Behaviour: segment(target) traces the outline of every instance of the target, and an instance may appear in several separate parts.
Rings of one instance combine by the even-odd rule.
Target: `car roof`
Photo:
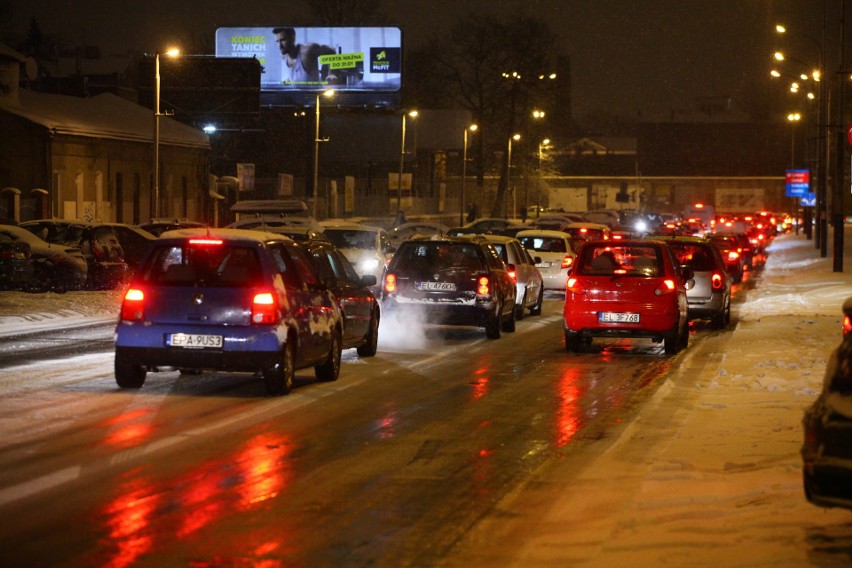
[[[158,240],[162,241],[175,240],[183,240],[194,237],[206,237],[219,238],[234,241],[239,241],[260,243],[264,243],[272,240],[293,242],[294,241],[285,235],[262,231],[242,229],[226,228],[183,228],[162,233]]]
[[[541,236],[555,238],[560,238],[571,239],[571,235],[561,231],[542,229],[527,229],[529,230],[524,230],[517,233],[516,238],[519,238],[527,236]]]
[[[610,230],[610,226],[604,224],[591,222],[572,222],[564,225],[564,227],[569,229],[574,228],[586,228],[606,230]]]

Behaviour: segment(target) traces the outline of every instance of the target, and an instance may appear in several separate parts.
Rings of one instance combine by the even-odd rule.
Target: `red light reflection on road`
[[[489,367],[484,366],[475,370],[474,373],[475,379],[471,382],[472,388],[472,398],[475,400],[486,396],[490,390],[490,380],[487,375],[490,369]]]
[[[149,418],[155,411],[151,408],[138,408],[140,409],[129,410],[104,422],[108,428],[108,433],[102,442],[108,445],[125,448],[135,446],[147,440],[152,430]]]
[[[392,438],[397,434],[398,424],[398,418],[396,408],[388,408],[386,414],[375,421],[372,430],[376,432],[377,437],[381,440],[387,440]]]
[[[565,370],[556,385],[558,401],[555,426],[556,431],[555,442],[558,448],[567,445],[576,434],[581,426],[581,412],[578,402],[581,390],[578,384],[580,380],[580,370],[573,367]]]
[[[107,520],[107,532],[111,541],[117,545],[118,549],[105,565],[108,568],[122,568],[134,564],[137,558],[152,548],[153,538],[149,531],[149,526],[157,506],[158,496],[154,486],[141,479],[133,479],[122,487],[122,495],[109,504],[106,510]]]

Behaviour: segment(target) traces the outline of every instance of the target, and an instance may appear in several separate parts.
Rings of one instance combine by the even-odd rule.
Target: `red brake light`
[[[740,256],[738,252],[732,250],[728,252],[728,260],[733,261],[737,260]]]
[[[385,277],[385,291],[388,293],[394,293],[396,289],[396,278],[395,274],[389,273]]]
[[[567,292],[577,294],[581,294],[585,292],[583,288],[576,277],[570,277],[567,281]]]
[[[723,279],[721,273],[715,272],[711,275],[711,285],[712,289],[717,290],[722,289],[723,285]]]
[[[670,279],[664,279],[654,292],[654,294],[658,296],[670,293],[676,289],[676,285],[674,281]]]
[[[477,280],[477,295],[488,295],[490,292],[490,282],[488,276],[480,276]]]
[[[120,319],[124,321],[141,321],[144,317],[144,293],[138,289],[130,288],[126,293],[121,306]]]
[[[279,319],[277,306],[277,302],[273,293],[269,292],[256,293],[252,302],[251,322],[254,324],[273,324],[277,323]]]
[[[851,332],[852,332],[852,319],[850,319],[850,316],[844,316],[843,321],[842,327],[843,333],[844,336]]]
[[[213,246],[222,245],[223,241],[221,239],[209,238],[193,238],[189,240],[189,245]]]
[[[563,259],[561,263],[561,269],[566,269],[570,267],[573,263],[573,259],[570,255],[566,255]]]
[[[512,269],[508,270],[508,273],[513,282],[517,283],[517,275],[516,270]]]

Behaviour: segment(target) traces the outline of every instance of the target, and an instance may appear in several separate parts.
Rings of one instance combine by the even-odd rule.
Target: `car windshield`
[[[583,258],[579,266],[579,273],[585,275],[617,275],[640,276],[656,276],[662,273],[662,260],[657,247],[647,246],[628,245],[626,246],[604,246],[587,248],[583,249]]]
[[[157,248],[142,276],[143,280],[149,283],[176,286],[240,287],[253,285],[258,282],[261,276],[261,268],[257,253],[253,248],[220,243],[210,244],[187,244],[164,245]]]
[[[669,243],[676,257],[679,264],[688,266],[695,271],[711,271],[715,268],[715,264],[712,253],[707,247],[700,245],[696,245],[676,243]]]
[[[355,229],[325,229],[325,233],[329,240],[339,248],[376,249],[376,235],[374,231]]]
[[[524,248],[538,252],[567,252],[567,248],[565,240],[561,238],[551,237],[526,236],[519,239]]]
[[[482,262],[474,245],[462,243],[439,242],[413,243],[402,247],[397,253],[395,260],[397,270],[416,270],[459,269],[477,271],[482,269]]]

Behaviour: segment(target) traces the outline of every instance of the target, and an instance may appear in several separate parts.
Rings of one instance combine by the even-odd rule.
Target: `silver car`
[[[566,288],[568,270],[573,264],[576,255],[570,235],[561,231],[539,229],[541,230],[528,230],[519,232],[516,237],[525,248],[541,260],[535,264],[542,276],[545,290],[558,290],[564,292]]]
[[[543,276],[535,265],[542,260],[538,257],[533,258],[516,238],[497,235],[485,235],[484,237],[498,252],[505,263],[514,266],[514,275],[516,286],[515,319],[519,320],[523,318],[527,309],[531,315],[540,315],[541,313],[544,291]]]

